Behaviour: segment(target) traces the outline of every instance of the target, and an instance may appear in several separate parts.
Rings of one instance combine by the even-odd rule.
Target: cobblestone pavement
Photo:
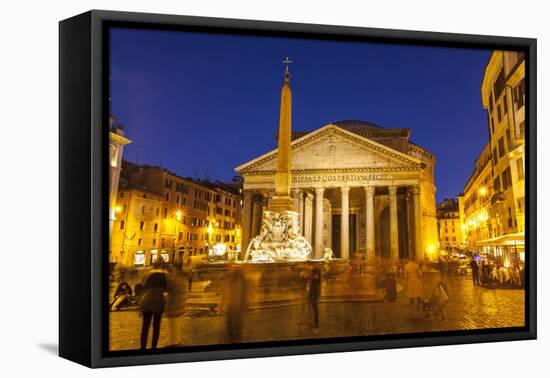
[[[353,301],[330,298],[320,298],[320,328],[315,333],[311,326],[311,313],[306,301],[293,302],[272,308],[250,310],[245,317],[242,341],[246,342],[318,338],[399,333],[515,327],[524,325],[524,291],[512,289],[490,289],[474,286],[470,277],[454,276],[446,277],[450,299],[443,318],[426,317],[422,312],[418,312],[409,304],[403,290],[399,293],[397,302],[389,303],[366,301]],[[226,322],[224,317],[213,315],[193,316],[185,315],[182,321],[183,345],[205,345],[226,343]],[[112,350],[139,349],[139,338],[141,323],[140,313],[136,311],[120,311],[111,313],[110,337]],[[433,288],[441,278],[439,273],[424,274],[424,297],[428,298]],[[168,320],[163,316],[159,348],[168,344]]]

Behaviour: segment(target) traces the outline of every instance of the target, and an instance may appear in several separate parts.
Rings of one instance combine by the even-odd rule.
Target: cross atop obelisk
[[[288,75],[289,75],[289,65],[293,63],[294,62],[290,60],[289,57],[285,57],[287,58],[281,63],[284,63],[286,65],[285,76]]]

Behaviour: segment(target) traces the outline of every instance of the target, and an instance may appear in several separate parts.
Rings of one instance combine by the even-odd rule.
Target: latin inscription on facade
[[[292,183],[321,183],[336,182],[343,183],[356,182],[360,182],[376,180],[386,180],[389,176],[386,174],[337,174],[332,175],[328,174],[326,175],[297,176],[292,176]]]

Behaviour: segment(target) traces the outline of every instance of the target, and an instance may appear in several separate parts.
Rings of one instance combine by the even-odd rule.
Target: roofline
[[[387,146],[347,130],[335,124],[330,123],[320,128],[300,137],[296,139],[291,142],[291,148],[295,145],[327,129],[331,128],[335,128],[351,137],[363,139],[369,143],[384,150],[389,150],[393,153],[420,165],[422,161],[414,157],[403,153],[399,151]],[[234,169],[238,173],[239,173],[248,166],[258,162],[271,156],[276,154],[279,148],[276,148],[252,160],[242,164]]]

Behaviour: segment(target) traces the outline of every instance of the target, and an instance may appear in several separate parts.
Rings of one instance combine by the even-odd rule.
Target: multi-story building
[[[162,198],[161,194],[131,183],[122,178],[118,193],[116,216],[111,239],[111,261],[117,263],[118,267],[145,266],[156,260],[162,253],[166,259],[169,255],[167,246],[159,245],[162,218],[160,214],[162,203]]]
[[[525,58],[523,53],[510,51],[493,51],[485,70],[481,90],[483,107],[487,110],[488,116],[489,142],[476,163],[476,167],[464,189],[464,226],[467,230],[467,243],[469,247],[498,259],[507,264],[524,261],[525,202]]]
[[[120,235],[116,245],[113,236],[113,249],[118,247],[125,254],[133,256],[133,258],[120,259],[121,265],[127,267],[152,264],[160,255],[167,262],[185,262],[190,256],[226,253],[233,257],[240,251],[241,235],[239,222],[240,216],[241,197],[238,191],[224,184],[201,181],[181,177],[167,170],[158,167],[137,165],[125,161],[123,165],[122,177],[128,185],[121,185],[119,192],[120,201],[125,196],[139,198],[142,203],[145,199],[155,202],[150,204],[151,214],[147,209],[143,210],[149,217],[143,217],[140,210],[124,214],[125,210],[131,211],[130,206],[119,208],[122,216],[126,215],[133,219],[122,226],[118,220],[114,228],[115,232],[123,231],[120,227],[126,228],[126,233],[131,232],[130,236],[136,233],[136,237],[143,236],[141,245],[126,243],[122,249],[122,239]],[[128,230],[131,224],[135,226]]]
[[[124,136],[124,131],[122,125],[118,124],[115,117],[111,116],[109,120],[109,187],[109,233],[111,234],[116,215],[117,197],[117,192],[119,184],[119,178],[121,169],[123,152],[124,146],[132,142]]]
[[[437,205],[437,215],[439,238],[439,247],[444,250],[462,247],[463,245],[459,208],[458,202],[454,199],[444,199],[441,203]]]
[[[495,192],[493,188],[493,178],[491,160],[491,154],[490,145],[486,146],[477,160],[473,171],[464,188],[464,194],[459,197],[459,214],[461,205],[463,208],[463,212],[461,220],[461,228],[464,233],[466,244],[466,248],[472,251],[478,251],[478,243],[490,237],[489,219],[491,200]]]

